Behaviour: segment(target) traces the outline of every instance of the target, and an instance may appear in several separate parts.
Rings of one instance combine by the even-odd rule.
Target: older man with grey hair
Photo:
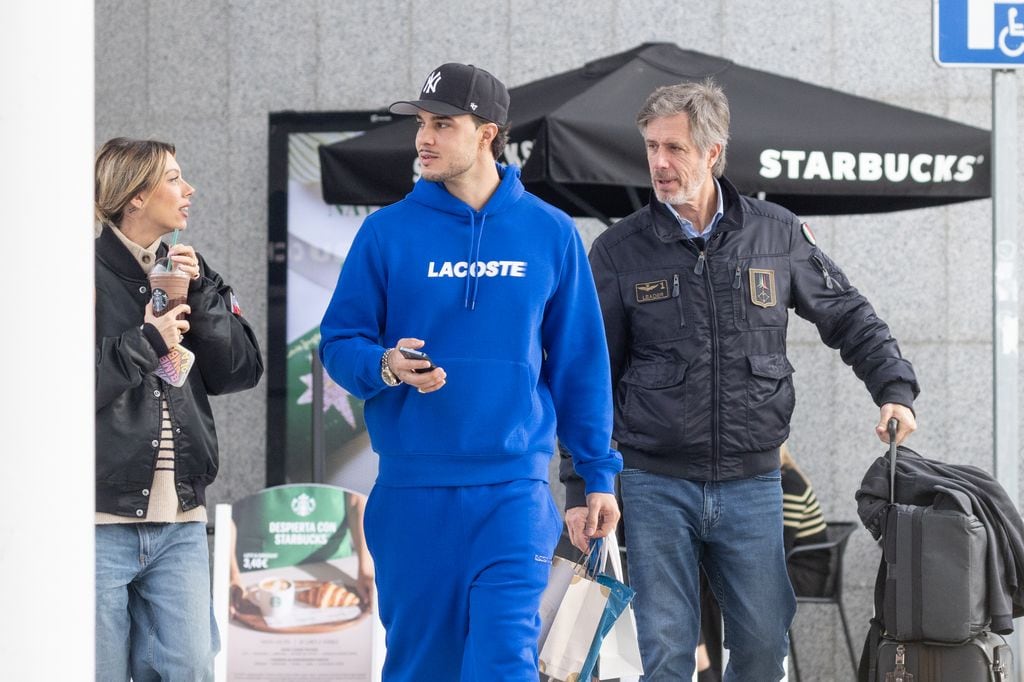
[[[699,574],[702,567],[722,610],[730,659],[725,681],[760,682],[781,679],[795,603],[784,558],[779,446],[787,439],[795,398],[786,346],[788,308],[816,325],[824,343],[837,350],[864,383],[881,412],[875,432],[887,442],[886,423],[893,417],[899,421],[899,442],[917,427],[911,405],[919,391],[915,374],[886,325],[838,267],[817,245],[809,227],[781,206],[742,196],[724,175],[729,129],[729,104],[721,88],[711,80],[661,87],[651,94],[636,117],[646,148],[654,196],[648,206],[619,221],[596,240],[589,254],[607,333],[615,403],[614,437],[625,461],[620,480],[631,583],[637,589],[636,608],[641,653],[648,682],[691,679],[699,633]],[[574,544],[584,546],[585,497],[570,460],[563,458],[562,477],[567,485],[567,521]]]

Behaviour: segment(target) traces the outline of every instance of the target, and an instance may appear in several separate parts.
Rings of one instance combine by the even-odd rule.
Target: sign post
[[[993,409],[994,471],[996,478],[1019,507],[1018,464],[1019,445],[1018,338],[1018,195],[1017,176],[1018,154],[1018,81],[1015,69],[1024,67],[1024,1],[1004,0],[933,0],[933,57],[941,67],[983,67],[992,69],[992,109],[993,285]],[[1015,658],[1020,661],[1020,631],[1010,639]]]
[[[1018,258],[1018,194],[1017,177],[1018,155],[1018,85],[1016,73],[1006,70],[993,70],[992,75],[993,101],[993,140],[992,145],[993,167],[993,314],[995,471],[997,478],[1013,499],[1019,506],[1018,473],[1018,317],[1019,313],[1017,264]]]

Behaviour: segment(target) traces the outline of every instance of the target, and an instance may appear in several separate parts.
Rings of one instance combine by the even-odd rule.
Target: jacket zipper
[[[737,290],[741,290],[741,268],[739,262],[737,262],[733,284],[733,288]],[[740,300],[738,304],[741,312],[741,319],[745,321],[746,319],[746,306],[744,305],[744,301]]]
[[[680,293],[680,282],[678,273],[673,275],[672,296],[676,300],[679,319],[679,327],[685,327],[685,318],[683,314],[683,305]]]
[[[719,432],[720,411],[719,388],[719,374],[720,368],[718,328],[717,312],[711,275],[706,253],[710,248],[711,243],[718,237],[717,233],[710,238],[704,248],[698,251],[698,258],[694,271],[698,275],[706,274],[704,278],[710,310],[711,336],[712,370],[712,406],[711,423],[713,480],[718,480],[719,476],[720,441]]]
[[[822,259],[817,255],[812,255],[811,259],[818,267],[822,273],[825,285],[829,290],[834,289],[840,292],[844,291],[839,283],[832,279]]]

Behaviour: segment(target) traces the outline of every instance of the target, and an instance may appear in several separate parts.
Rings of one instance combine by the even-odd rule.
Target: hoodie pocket
[[[399,446],[405,454],[490,455],[505,453],[523,453],[528,445],[528,427],[533,424],[535,408],[529,370],[525,363],[485,359],[453,358],[435,358],[435,362],[447,372],[446,384],[439,391],[423,394],[407,387],[396,425]]]
[[[769,354],[748,356],[751,373],[748,382],[746,420],[749,435],[753,448],[759,448],[768,443],[777,443],[785,437],[795,404],[795,394],[791,377],[795,370],[784,354]]]
[[[657,451],[674,449],[682,442],[686,424],[685,382],[687,367],[686,363],[650,363],[631,366],[621,379],[618,394],[620,402],[618,411],[622,416],[623,441],[632,446],[651,451]]]

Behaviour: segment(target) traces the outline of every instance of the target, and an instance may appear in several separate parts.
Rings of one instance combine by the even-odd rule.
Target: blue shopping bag
[[[588,557],[587,567],[588,572],[597,583],[607,589],[608,593],[603,612],[586,658],[579,672],[579,680],[589,680],[595,669],[604,639],[612,629],[620,617],[626,610],[635,595],[635,590],[605,572],[608,548],[603,538],[591,540],[591,551]]]

